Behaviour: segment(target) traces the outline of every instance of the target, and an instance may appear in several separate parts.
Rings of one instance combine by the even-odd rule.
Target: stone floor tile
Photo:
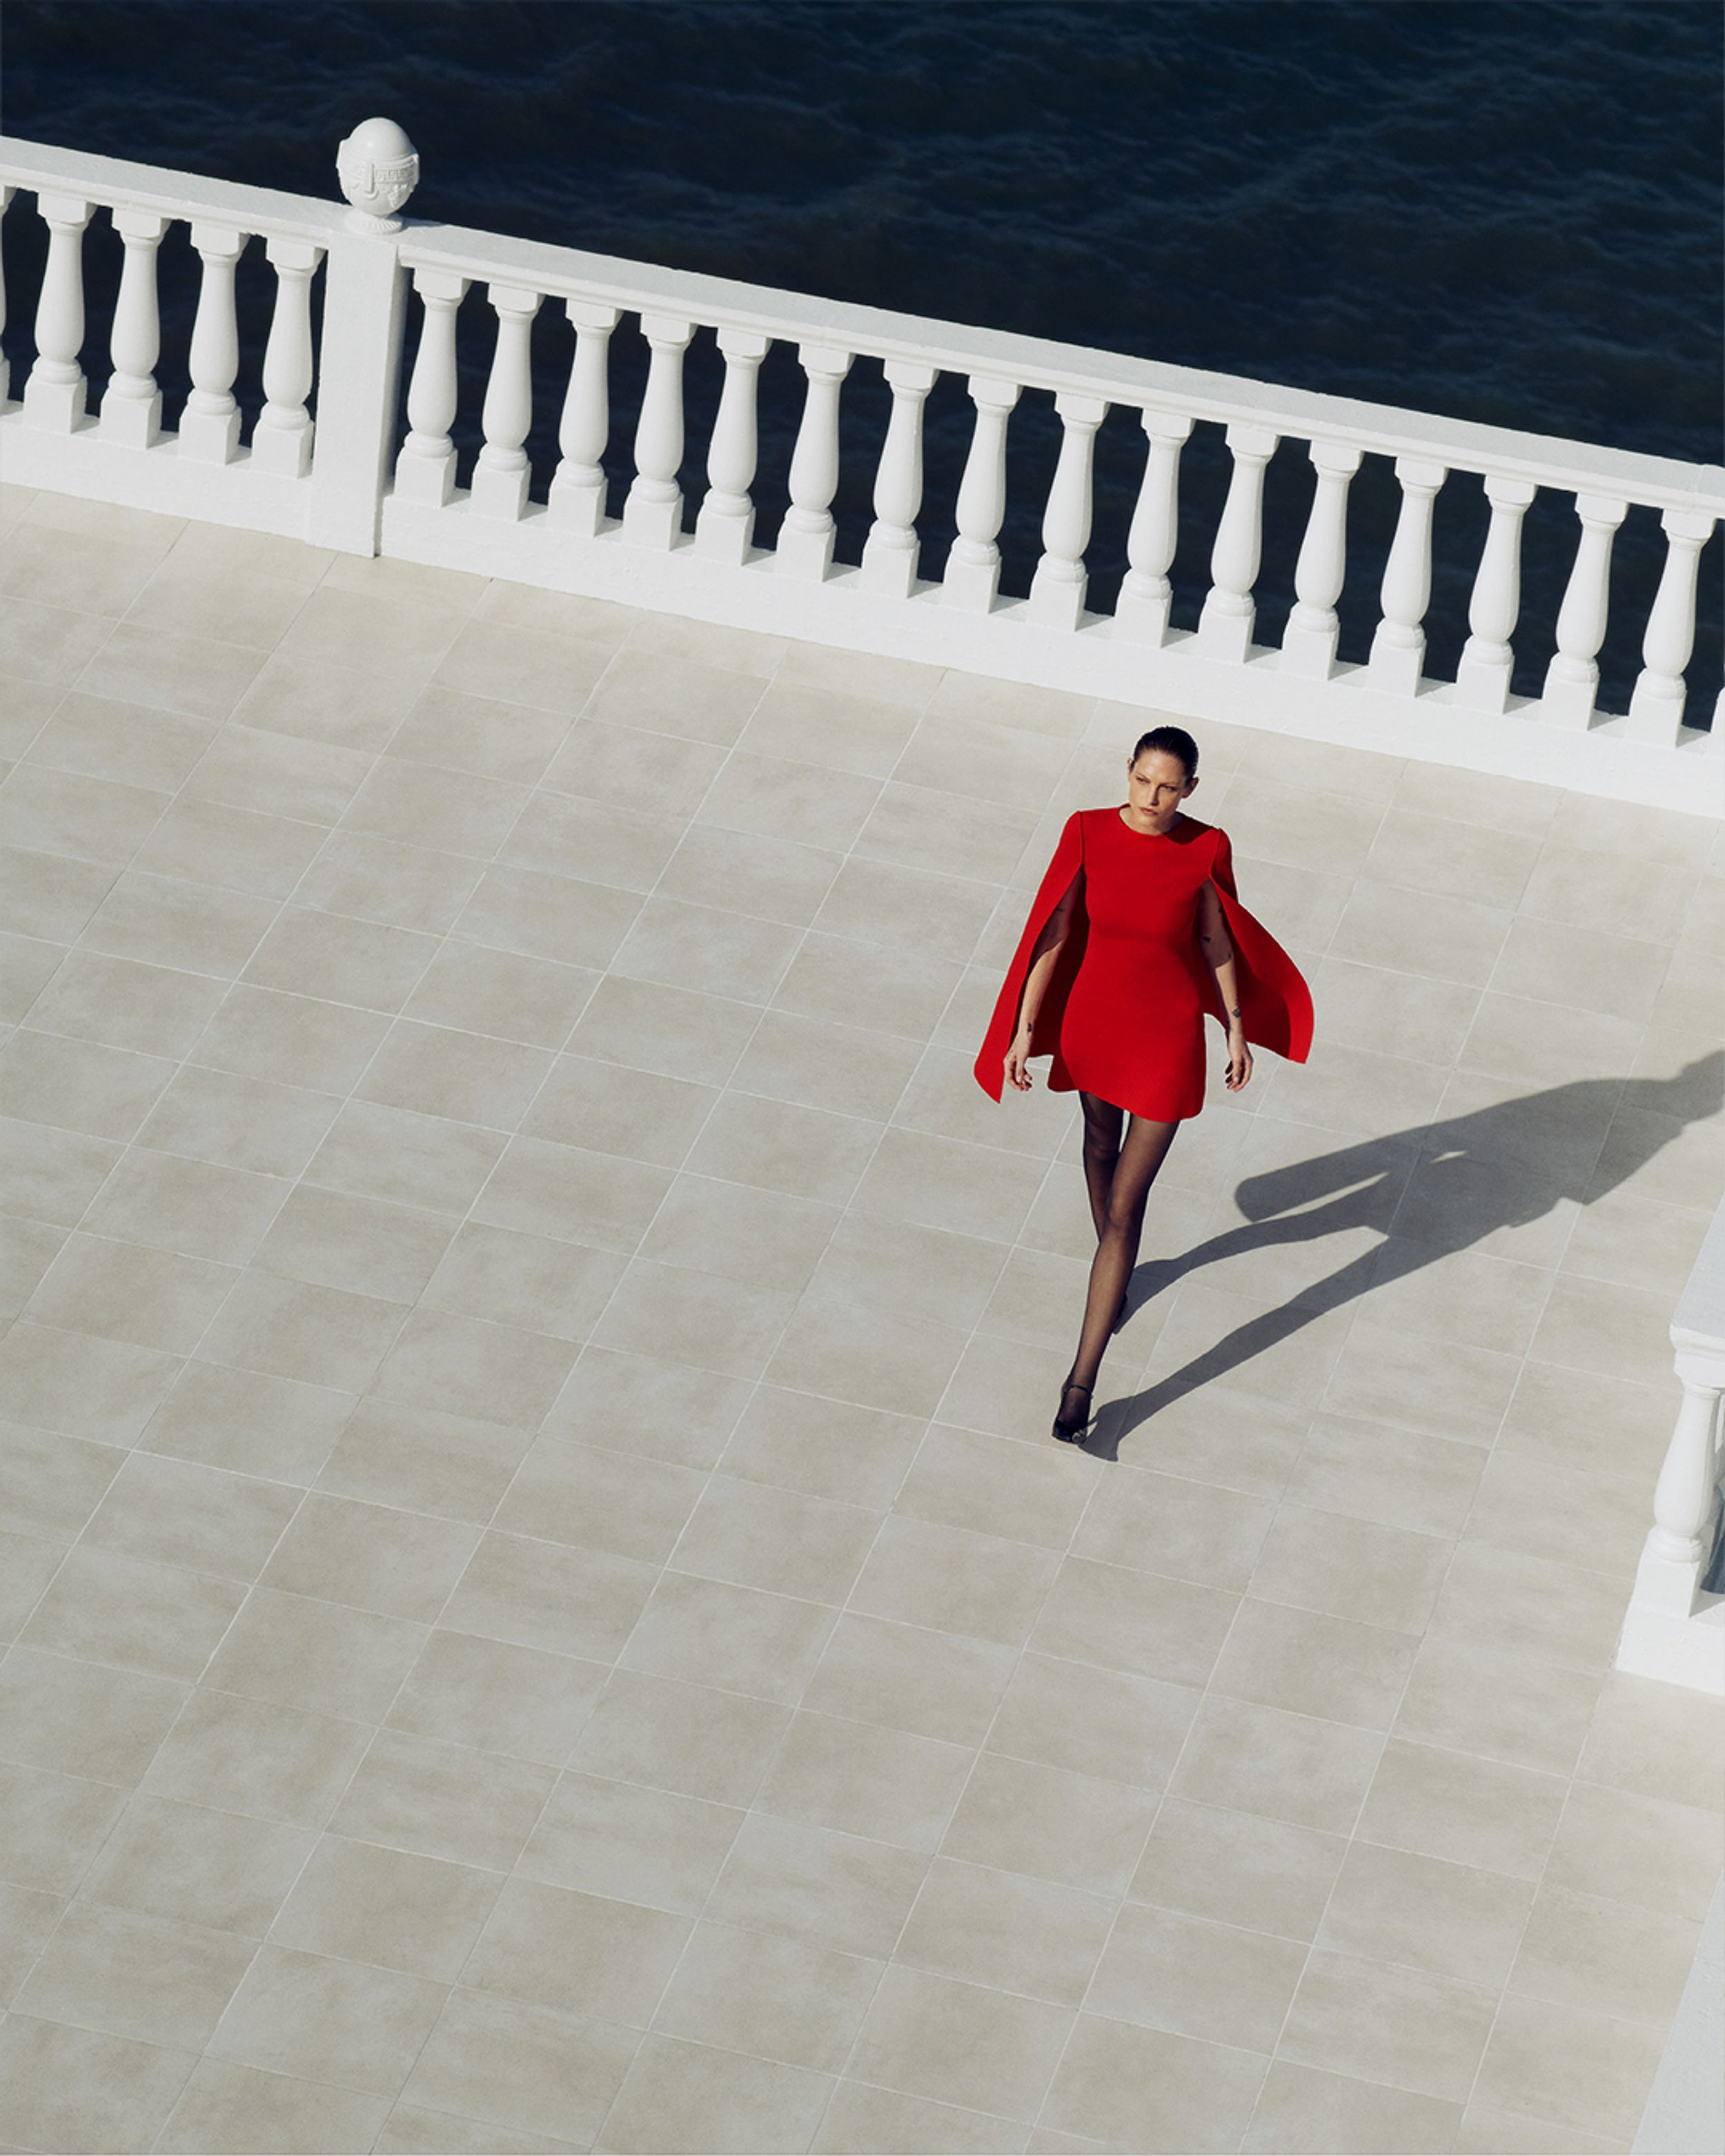
[[[1210,1690],[1223,1696],[1363,1727],[1385,1729],[1393,1722],[1418,1650],[1416,1639],[1406,1632],[1286,1607],[1248,1596],[1241,1604],[1210,1680]]]
[[[1352,1831],[1384,1743],[1378,1732],[1261,1705],[1207,1696],[1201,1706],[1172,1784],[1173,1794],[1189,1802],[1250,1813],[1332,1834]]]
[[[879,1511],[839,1503],[756,1481],[716,1473],[699,1492],[669,1559],[675,1571],[837,1606],[847,1598],[882,1523]]]
[[[605,1687],[606,1665],[514,1642],[454,1630],[433,1630],[388,1711],[389,1725],[414,1735],[552,1768],[562,1765]]]
[[[934,2147],[959,2156],[1016,2156],[1016,2152],[1038,2145],[1022,2123],[929,2101],[849,2079],[839,2080],[810,2148],[824,2156],[923,2156]]]
[[[194,1361],[185,1364],[144,1431],[143,1445],[150,1452],[301,1486],[312,1483],[357,1402],[354,1394],[254,1371]]]
[[[204,1680],[217,1688],[272,1704],[373,1722],[386,1710],[418,1652],[424,1628],[397,1618],[259,1588],[253,1592],[209,1664]]]
[[[1307,1958],[1304,1943],[1213,1922],[1163,1909],[1129,1903],[1121,1910],[1085,2002],[1087,2012],[1267,2055],[1274,2049]]]
[[[1664,1801],[1661,1799],[1578,1781],[1570,1789],[1543,1881],[1552,1890],[1605,1899],[1695,1922],[1704,1918],[1719,1860],[1719,1828],[1712,1810]]]
[[[585,1348],[543,1425],[545,1434],[694,1468],[708,1469],[717,1462],[746,1401],[761,1398],[745,1380],[726,1378],[676,1363],[590,1347]]]
[[[885,1974],[862,2026],[850,2062],[855,2078],[910,2094],[978,2110],[986,2104],[1027,2121],[1034,2118],[1073,2024],[1071,2012],[1044,2001],[1030,1999],[896,1965]]]
[[[891,1504],[920,1443],[922,1425],[914,1419],[763,1384],[752,1392],[718,1462],[724,1476],[884,1512]]]
[[[291,1188],[285,1180],[135,1147],[117,1166],[85,1217],[85,1225],[95,1235],[142,1243],[194,1258],[226,1264],[244,1264],[251,1259]]]
[[[1454,2146],[1461,2114],[1461,2105],[1277,2059],[1271,2066],[1241,2148],[1276,2156],[1424,2156]]]
[[[374,2141],[389,2110],[388,2100],[207,2058],[196,2066],[156,2145],[178,2156],[240,2156],[290,2149],[306,2156],[336,2156]]]
[[[584,1892],[619,1897],[676,1915],[699,1916],[743,1820],[744,1814],[736,1808],[597,1776],[564,1774],[549,1793],[516,1868],[522,1876]]]
[[[82,1885],[79,1901],[167,1922],[181,1922],[255,1938],[264,1938],[315,1845],[314,1836],[291,1827],[142,1794],[136,1795]]]
[[[478,2156],[511,2156],[510,2152],[588,2147],[619,2087],[639,2041],[634,2033],[603,2020],[578,2020],[465,1988],[454,1989],[413,2068],[403,2094],[407,2102],[433,2112],[411,2125],[398,2112],[379,2148],[445,2153],[469,2148]]]
[[[313,1491],[306,1496],[260,1577],[264,1588],[428,1624],[436,1619],[480,1542],[478,1527]]]
[[[1156,1810],[1153,1796],[1142,1789],[985,1752],[978,1759],[941,1848],[940,1855],[1109,1896],[1122,1893],[1138,1860]]]
[[[1454,2146],[1458,2156],[1620,2156],[1631,2140],[1628,2134],[1604,2138],[1574,2128],[1476,2102],[1466,2108]]]
[[[629,1639],[655,1585],[652,1568],[593,1550],[579,1550],[492,1531],[485,1534],[439,1620],[451,1630],[590,1661],[611,1662]]]
[[[642,2044],[596,2145],[624,2156],[626,2152],[651,2152],[651,2156],[701,2156],[716,2143],[750,2148],[767,2156],[807,2148],[834,2086],[831,2077],[795,2067],[652,2035]]]
[[[461,1973],[504,1885],[502,1874],[359,1841],[328,1831],[313,1851],[271,1928],[270,1940],[278,1946],[377,1964],[449,1984]]]
[[[472,1989],[567,2014],[607,2018],[635,2029],[647,2026],[693,1928],[688,1919],[656,1910],[517,1877],[506,1882],[482,1936],[464,1971],[464,1982]]]
[[[1698,1921],[1609,1902],[1542,1883],[1532,1908],[1508,1984],[1509,1993],[1668,2029],[1693,1963],[1701,1933]]]
[[[787,1706],[799,1699],[833,1624],[833,1610],[818,1604],[666,1571],[654,1588],[621,1656],[622,1666],[687,1683],[706,1685]]]
[[[1496,2012],[1497,1995],[1494,1990],[1357,1957],[1317,1950],[1306,1965],[1277,2049],[1281,2057],[1460,2104],[1470,2095]]]
[[[59,1898],[74,1892],[126,1801],[125,1790],[110,1784],[46,1772],[25,1765],[0,1762],[0,1873],[21,1892]]]
[[[202,1686],[191,1694],[154,1757],[141,1785],[144,1795],[209,1807],[288,1826],[321,1830],[345,1790],[367,1748],[371,1732],[364,1723]]]
[[[1510,1995],[1504,1999],[1480,2069],[1473,2101],[1495,2109],[1527,2114],[1568,2129],[1606,2137],[1620,2148],[1633,2138],[1661,2057],[1664,2033],[1646,2024],[1611,2018],[1570,2006]]]
[[[1315,1937],[1349,1845],[1341,1836],[1252,1815],[1218,1810],[1170,1797],[1164,1801],[1127,1892],[1131,1899],[1213,1922],[1308,1943]]]
[[[550,1769],[521,1760],[476,1755],[473,1750],[387,1729],[377,1732],[329,1823],[331,1835],[471,1867],[507,1871],[519,1857],[556,1783]]]
[[[148,2145],[164,2126],[198,2060],[195,2051],[171,2048],[14,2013],[0,2027],[0,2088],[11,2133],[40,2147],[141,2148]]]
[[[1260,2056],[1086,2014],[1081,2017],[1054,2081],[1043,2115],[1043,2124],[1132,2149],[1183,2151],[1191,2155],[1238,2148],[1264,2078],[1266,2063]]]
[[[531,1441],[521,1430],[367,1397],[352,1414],[316,1478],[317,1487],[333,1495],[480,1525],[490,1522]]]
[[[716,1923],[699,1924],[655,2019],[656,2032],[820,2072],[834,2074],[844,2065],[882,1976],[881,1963],[829,1951],[788,1937],[775,1937]]]
[[[752,1799],[788,1722],[790,1711],[773,1703],[624,1669],[614,1670],[569,1759],[572,1768],[730,1804],[747,1805]]]
[[[256,1940],[183,1923],[148,1919],[126,1912],[90,1905],[69,1908],[13,2003],[15,2012],[197,2052],[207,2043],[256,1953]]]
[[[1165,1786],[1194,1722],[1201,1697],[1194,1689],[1027,1653],[1020,1659],[988,1738],[990,1751],[1158,1791]]]
[[[449,1987],[419,1977],[265,1943],[246,1974],[208,2049],[213,2057],[389,2098],[397,2095],[439,2018]]]
[[[1534,1897],[1528,1884],[1490,1871],[1357,1841],[1350,1845],[1316,1942],[1322,1948],[1409,1967],[1488,1987],[1502,1988],[1516,1954]]]
[[[1432,1638],[1421,1647],[1394,1723],[1395,1733],[1412,1742],[1440,1745],[1547,1772],[1573,1774],[1599,1692],[1599,1676],[1527,1658],[1486,1654]]]

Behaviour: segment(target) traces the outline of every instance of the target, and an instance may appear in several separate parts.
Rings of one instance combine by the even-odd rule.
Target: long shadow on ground
[[[1236,1327],[1210,1348],[1135,1395],[1103,1406],[1085,1448],[1101,1459],[1117,1460],[1122,1440],[1163,1408],[1226,1377],[1332,1311],[1507,1229],[1538,1221],[1565,1199],[1587,1205],[1635,1175],[1687,1123],[1716,1113],[1725,1102],[1725,1053],[1712,1052],[1669,1079],[1598,1079],[1575,1082],[1358,1144],[1245,1179],[1234,1194],[1245,1224],[1207,1240],[1180,1257],[1139,1267],[1130,1298],[1134,1308],[1207,1265],[1265,1247],[1304,1243],[1363,1227],[1379,1231],[1384,1240],[1278,1306]]]

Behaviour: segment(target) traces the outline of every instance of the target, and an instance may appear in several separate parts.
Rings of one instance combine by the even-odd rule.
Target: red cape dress
[[[1226,1022],[1221,1000],[1199,942],[1199,897],[1206,881],[1215,885],[1235,948],[1242,1019],[1248,1042],[1302,1063],[1309,1052],[1313,1024],[1310,990],[1293,962],[1238,899],[1226,834],[1189,816],[1160,837],[1137,833],[1111,808],[1076,813],[1068,819],[1033,906],[974,1067],[978,1083],[997,1101],[1003,1096],[1004,1059],[1010,1046],[1036,943],[1044,927],[1076,880],[1079,887],[1070,927],[1033,1027],[1032,1055],[1051,1055],[1050,1089],[1086,1091],[1132,1114],[1157,1121],[1183,1120],[1199,1113],[1204,1100],[1204,1014]]]

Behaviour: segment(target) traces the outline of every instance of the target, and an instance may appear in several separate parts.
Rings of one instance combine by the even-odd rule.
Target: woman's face
[[[1128,767],[1128,802],[1133,815],[1142,824],[1163,833],[1172,827],[1182,803],[1194,790],[1196,778],[1189,777],[1180,759],[1164,751],[1147,751]]]

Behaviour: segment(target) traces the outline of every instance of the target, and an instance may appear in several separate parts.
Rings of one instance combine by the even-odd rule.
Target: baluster
[[[1490,474],[1484,478],[1485,492],[1491,506],[1491,519],[1470,600],[1470,633],[1459,662],[1454,699],[1456,705],[1500,714],[1507,709],[1513,662],[1512,637],[1518,619],[1520,598],[1520,550],[1522,519],[1538,490],[1533,482]]]
[[[1312,440],[1308,451],[1315,477],[1313,496],[1295,570],[1296,601],[1284,630],[1280,668],[1291,674],[1326,680],[1334,673],[1339,626],[1336,607],[1345,582],[1347,506],[1350,484],[1362,461],[1359,449],[1334,441]]]
[[[1576,554],[1559,611],[1555,634],[1557,649],[1548,667],[1538,716],[1547,722],[1585,730],[1591,721],[1599,681],[1596,654],[1604,640],[1608,619],[1609,566],[1614,535],[1627,511],[1625,501],[1577,493],[1574,504],[1581,527]]]
[[[270,239],[264,253],[277,277],[275,301],[263,362],[262,381],[266,401],[254,431],[252,448],[254,467],[293,478],[304,477],[310,470],[314,429],[305,404],[314,380],[310,297],[311,282],[325,252],[318,244],[295,239]]]
[[[922,443],[923,413],[927,398],[939,376],[937,367],[894,359],[885,363],[884,374],[892,395],[892,406],[872,492],[875,519],[863,551],[860,580],[865,589],[886,597],[907,598],[916,589],[920,542],[915,526],[923,492]]]
[[[607,480],[602,461],[608,438],[608,346],[621,313],[617,307],[572,299],[565,301],[566,314],[575,331],[576,345],[559,424],[560,461],[549,489],[548,508],[558,528],[585,536],[596,536],[606,523]]]
[[[1655,1519],[1645,1547],[1646,1555],[1688,1574],[1680,1589],[1684,1604],[1671,1613],[1688,1616],[1701,1571],[1711,1553],[1712,1529],[1719,1503],[1715,1469],[1715,1437],[1725,1373],[1713,1357],[1677,1352],[1675,1361],[1683,1394],[1669,1446],[1656,1482],[1653,1506]],[[1637,1600],[1643,1599],[1644,1581],[1637,1580]]]
[[[1661,520],[1668,546],[1660,583],[1649,616],[1642,644],[1643,666],[1635,686],[1624,731],[1629,737],[1672,745],[1676,742],[1686,704],[1684,674],[1692,652],[1699,557],[1711,535],[1716,518],[1702,511],[1666,511]]]
[[[1092,519],[1092,475],[1095,435],[1109,408],[1105,401],[1088,396],[1057,394],[1055,407],[1063,425],[1062,442],[1041,525],[1044,551],[1034,575],[1029,600],[1029,619],[1045,626],[1076,629],[1082,616],[1087,576],[1083,557],[1090,539]]]
[[[161,346],[157,277],[157,250],[169,221],[164,217],[132,209],[117,208],[111,213],[113,227],[123,240],[124,255],[110,339],[111,375],[99,411],[101,437],[129,446],[144,448],[157,443],[161,433],[162,398],[153,374]]]
[[[822,581],[830,570],[837,535],[830,506],[839,479],[839,408],[840,388],[850,370],[853,355],[839,348],[802,344],[798,355],[808,381],[803,410],[789,470],[788,487],[790,501],[778,539],[776,567],[781,572],[809,581]]]
[[[493,284],[488,286],[488,299],[497,319],[495,345],[481,413],[483,442],[474,471],[470,501],[472,513],[517,521],[525,512],[531,473],[523,444],[531,424],[531,326],[542,303],[542,295],[530,290]]]
[[[1146,409],[1141,421],[1147,439],[1146,466],[1127,541],[1128,571],[1122,582],[1115,613],[1114,634],[1158,647],[1166,642],[1172,594],[1168,572],[1177,550],[1178,466],[1181,451],[1193,429],[1191,418]]]
[[[38,208],[50,232],[49,246],[37,306],[34,331],[38,356],[25,383],[23,403],[26,424],[53,432],[70,433],[85,417],[86,382],[78,362],[85,332],[82,269],[82,238],[94,207],[82,198],[39,192]]]
[[[1242,661],[1250,654],[1255,606],[1251,595],[1260,562],[1261,511],[1265,468],[1278,444],[1279,435],[1266,429],[1234,423],[1226,429],[1225,439],[1235,461],[1229,490],[1210,556],[1212,585],[1204,604],[1198,631],[1199,649],[1205,656]]]
[[[470,285],[467,278],[442,270],[418,267],[413,273],[413,287],[422,303],[422,322],[406,403],[409,429],[398,459],[394,479],[394,495],[402,501],[435,507],[448,506],[454,492],[456,458],[450,431],[458,408],[459,393],[455,344],[456,314]]]
[[[977,412],[973,434],[956,505],[957,534],[949,553],[942,588],[942,602],[983,613],[992,609],[998,590],[1001,561],[996,540],[1005,511],[1005,450],[1008,419],[1020,394],[1019,385],[988,377],[972,376],[968,388]]]
[[[190,235],[203,265],[190,349],[189,371],[193,385],[179,421],[178,450],[180,456],[218,464],[230,463],[237,454],[240,416],[232,390],[239,360],[234,294],[235,269],[250,236],[227,227],[195,220]]]
[[[696,521],[696,552],[701,556],[740,566],[751,554],[755,514],[749,491],[754,480],[757,459],[757,398],[758,371],[772,341],[756,331],[725,327],[717,331],[717,346],[726,362],[726,373],[707,455],[708,489]]]
[[[622,536],[630,542],[669,551],[680,539],[682,496],[676,480],[685,446],[682,383],[683,355],[693,334],[693,324],[685,320],[643,314],[640,326],[649,344],[651,357],[634,442],[635,476],[625,502]]]
[[[1418,459],[1398,456],[1394,468],[1403,492],[1399,511],[1380,588],[1381,616],[1368,656],[1368,674],[1373,685],[1409,696],[1418,693],[1426,644],[1422,622],[1430,603],[1432,528],[1435,499],[1448,474],[1443,465]]]
[[[3,409],[9,400],[10,362],[0,350],[0,409]],[[6,320],[6,294],[3,260],[3,250],[0,250],[0,333],[3,333]],[[15,191],[11,186],[0,184],[0,219],[3,218]]]

